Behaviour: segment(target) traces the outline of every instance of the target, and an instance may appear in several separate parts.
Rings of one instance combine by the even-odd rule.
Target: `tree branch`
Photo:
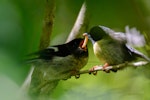
[[[42,70],[48,70],[43,68],[45,67],[40,67],[40,65],[35,65],[37,66],[32,66],[32,67],[26,79],[21,88],[22,91],[28,91],[28,93],[32,96],[37,98],[41,97],[41,93],[42,95],[45,93],[45,95],[46,95],[51,92],[52,92],[52,91],[57,85],[58,81],[54,80],[51,80],[49,81],[41,77],[44,75],[44,74]],[[53,24],[54,20],[54,14],[56,6],[55,4],[55,0],[46,0],[45,9],[45,16],[44,21],[43,30],[40,41],[39,49],[43,49],[48,47],[50,42],[50,38],[52,33]],[[43,90],[44,92],[42,92],[41,92],[42,88],[39,86],[45,87],[47,86],[46,83],[50,83],[47,85],[50,85],[48,89],[47,87],[47,90]]]
[[[55,0],[46,0],[46,3],[45,7],[46,5],[45,14],[44,22],[43,31],[41,37],[40,44],[39,48],[42,49],[43,49],[49,46],[51,34],[52,34],[52,31],[54,19],[54,14],[56,6],[55,4]]]
[[[58,80],[51,80],[46,78],[48,77],[43,77],[45,73],[49,68],[45,67],[41,65],[33,65],[35,66],[33,71],[32,73],[30,85],[29,89],[29,93],[32,97],[37,98],[39,98],[49,96],[53,90],[57,85],[58,84]],[[50,42],[50,37],[52,33],[53,24],[54,20],[54,14],[56,6],[55,4],[55,0],[46,0],[45,14],[43,30],[41,37],[39,49],[44,49],[48,47]]]
[[[88,16],[89,18],[87,11],[86,2],[84,2],[81,8],[75,23],[66,41],[67,42],[68,42],[78,37],[81,37],[84,32],[87,31],[88,25],[89,25],[89,21]]]
[[[105,70],[104,69],[102,65],[98,66],[95,67],[93,71],[89,70],[84,70],[79,72],[75,75],[74,76],[78,78],[79,76],[79,75],[83,74],[92,73],[99,71],[106,71],[106,72],[112,70],[119,70],[123,69],[127,67],[136,67],[134,68],[138,67],[142,66],[141,67],[150,63],[150,62],[144,61],[138,61],[140,62],[130,63],[126,62],[118,65],[110,66],[106,67]]]

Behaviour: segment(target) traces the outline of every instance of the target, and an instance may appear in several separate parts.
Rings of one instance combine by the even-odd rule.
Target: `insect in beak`
[[[85,37],[83,41],[80,43],[80,47],[84,50],[86,51],[87,47],[86,46],[88,42],[88,36],[83,34],[84,38]]]

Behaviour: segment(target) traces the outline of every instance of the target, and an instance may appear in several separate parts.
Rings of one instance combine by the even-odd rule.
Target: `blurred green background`
[[[28,100],[26,96],[20,96],[19,92],[18,92],[28,73],[30,66],[20,64],[26,54],[33,52],[38,50],[40,37],[42,32],[44,13],[45,0],[0,0],[0,99],[7,100],[17,100],[18,97],[24,98],[24,100]],[[130,68],[125,69],[116,73],[109,73],[99,72],[97,76],[89,75],[87,74],[83,75],[78,79],[72,78],[66,81],[61,81],[55,90],[52,96],[54,100],[84,100],[82,99],[91,100],[93,99],[98,100],[150,100],[150,66],[142,66],[144,67],[134,69]],[[128,25],[131,27],[135,27],[143,33],[147,41],[147,45],[139,50],[145,53],[150,57],[150,0],[87,0],[87,5],[90,16],[90,23],[89,27],[92,27],[94,25],[104,25],[111,28],[115,29],[117,31],[124,31],[125,26]],[[79,11],[84,0],[72,1],[74,0],[57,0],[56,3],[55,21],[54,24],[51,45],[58,44],[65,42],[66,39],[73,26]],[[91,44],[89,44],[90,53],[89,57],[89,61],[84,69],[88,69],[97,64],[101,64],[93,54]]]

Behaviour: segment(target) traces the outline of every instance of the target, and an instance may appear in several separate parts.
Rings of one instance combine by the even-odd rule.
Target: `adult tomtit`
[[[90,29],[89,33],[85,33],[82,35],[87,36],[88,36],[89,40],[91,40],[91,41],[93,45],[93,49],[94,53],[98,58],[98,59],[104,63],[103,68],[105,72],[106,67],[110,65],[115,65],[120,64],[125,62],[129,62],[134,60],[138,57],[139,57],[143,58],[149,62],[150,62],[150,59],[146,56],[132,47],[128,44],[127,43],[127,39],[126,35],[120,32],[115,32],[109,28],[108,28],[104,26],[95,26]],[[114,71],[118,71],[116,70],[111,70]]]
[[[88,49],[86,44],[87,44],[88,39],[85,36],[85,39],[79,38],[73,40],[69,42],[64,44],[51,46],[45,49],[39,51],[32,54],[30,55],[34,55],[38,57],[36,57],[27,61],[30,63],[31,63],[37,67],[44,67],[41,69],[47,69],[45,70],[41,70],[41,73],[45,73],[43,75],[43,77],[51,78],[55,78],[56,80],[67,79],[74,75],[76,75],[77,72],[87,64],[88,60]]]

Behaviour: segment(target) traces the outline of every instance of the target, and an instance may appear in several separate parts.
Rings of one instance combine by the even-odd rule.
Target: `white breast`
[[[93,46],[94,53],[98,58],[102,58],[100,57],[101,55],[100,54],[102,51],[100,47],[96,41]]]

